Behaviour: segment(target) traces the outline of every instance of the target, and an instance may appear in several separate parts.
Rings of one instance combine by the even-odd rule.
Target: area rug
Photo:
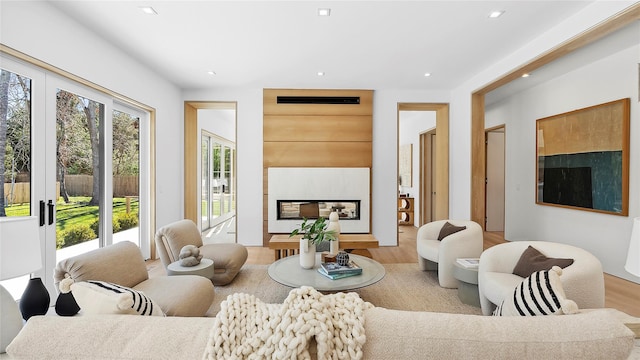
[[[480,308],[464,304],[459,300],[456,289],[446,289],[439,286],[436,273],[432,271],[421,271],[416,263],[408,263],[404,264],[383,264],[387,273],[381,281],[373,285],[360,289],[354,290],[360,297],[376,306],[390,309],[470,314],[481,314]],[[207,314],[209,316],[215,316],[220,308],[220,303],[226,299],[228,295],[238,292],[252,294],[265,303],[282,303],[291,289],[272,280],[267,273],[268,265],[245,265],[232,283],[225,286],[215,286],[215,298]]]

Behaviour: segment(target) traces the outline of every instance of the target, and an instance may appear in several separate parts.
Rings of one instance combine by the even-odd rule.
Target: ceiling
[[[51,4],[150,68],[182,89],[207,89],[232,87],[393,89],[451,90],[492,64],[498,61],[594,1],[198,1],[65,1],[49,0]],[[140,10],[140,6],[152,6],[158,15],[147,15]],[[331,8],[331,15],[323,18],[317,15],[318,8]],[[487,14],[496,10],[506,11],[501,17],[492,20]],[[316,75],[321,70],[325,76]]]
[[[593,42],[570,53],[555,61],[545,65],[537,69],[526,78],[519,78],[487,94],[484,102],[488,105],[494,103],[513,94],[535,86],[548,80],[562,75],[586,65],[595,62],[618,52],[640,44],[640,21],[634,21],[628,25],[609,34],[598,40]]]

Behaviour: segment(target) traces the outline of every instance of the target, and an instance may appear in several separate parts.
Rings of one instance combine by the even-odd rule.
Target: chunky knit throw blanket
[[[221,304],[221,309],[215,319],[204,357],[210,359],[310,359],[309,344],[314,336],[317,342],[317,359],[362,359],[362,348],[366,339],[364,328],[364,311],[374,306],[363,300],[355,293],[339,293],[324,295],[311,287],[300,287],[292,290],[282,304],[265,304],[254,296],[242,293],[230,295]]]

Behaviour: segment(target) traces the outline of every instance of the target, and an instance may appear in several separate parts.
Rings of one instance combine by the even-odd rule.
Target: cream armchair
[[[57,263],[54,274],[55,285],[57,289],[60,283],[67,275],[76,282],[93,280],[109,282],[134,289],[143,292],[155,302],[167,316],[192,317],[200,317],[206,314],[214,298],[214,289],[210,281],[203,277],[195,275],[175,276],[158,276],[150,278],[141,252],[137,245],[128,241],[124,241],[112,245],[100,248],[68,258]]]
[[[247,250],[243,245],[234,243],[207,244],[203,244],[201,233],[196,224],[192,220],[185,219],[167,225],[161,228],[156,232],[155,241],[158,255],[166,269],[172,263],[179,260],[179,255],[182,248],[187,245],[194,245],[200,249],[200,253],[205,258],[213,260],[214,264],[214,274],[211,280],[215,285],[225,285],[231,282],[238,273],[246,261],[248,254]]]
[[[458,280],[454,278],[453,274],[454,264],[457,258],[478,258],[482,252],[483,248],[483,231],[479,224],[468,220],[439,220],[423,225],[418,229],[416,243],[418,256],[418,260],[421,270],[438,270],[438,276],[440,287],[451,288],[458,288]],[[437,240],[443,225],[447,222],[456,226],[466,226],[466,229],[452,234],[445,237],[441,240]]]
[[[595,256],[583,249],[573,246],[559,243],[539,241],[513,241],[496,245],[484,251],[480,257],[478,280],[478,285],[481,307],[484,315],[491,315],[497,305],[501,303],[504,298],[513,294],[515,287],[522,282],[523,278],[512,273],[522,254],[530,245],[547,257],[554,258],[572,258],[574,263],[563,269],[560,279],[567,298],[576,302],[579,308],[604,308],[604,277],[601,263]]]

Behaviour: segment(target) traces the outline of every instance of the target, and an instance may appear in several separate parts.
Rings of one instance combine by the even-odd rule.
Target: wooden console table
[[[372,248],[378,248],[379,246],[378,240],[371,234],[341,234],[339,237],[339,249],[356,250],[352,252],[354,253],[372,258],[371,255],[367,249]],[[275,260],[277,260],[287,256],[294,255],[299,253],[301,235],[291,237],[287,234],[280,234],[278,235],[273,235],[269,242],[269,248],[275,250]]]

